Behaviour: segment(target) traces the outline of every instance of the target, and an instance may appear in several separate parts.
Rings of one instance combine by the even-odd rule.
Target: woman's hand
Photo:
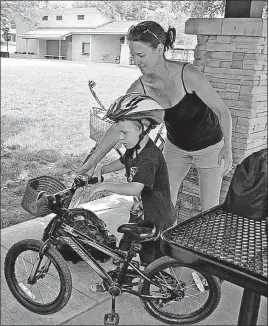
[[[224,166],[223,170],[222,175],[223,176],[227,174],[231,171],[233,167],[232,166],[233,161],[232,160],[232,150],[231,145],[227,145],[225,143],[219,154],[218,161],[218,166],[222,166],[221,165],[222,160],[224,160]]]
[[[85,162],[81,167],[76,170],[76,173],[80,175],[86,174],[90,177],[92,177],[93,174],[96,166],[91,160],[89,160]]]
[[[98,183],[101,183],[101,178],[103,174],[102,167],[100,164],[95,170],[95,171],[92,176],[93,177],[97,177],[98,179]]]

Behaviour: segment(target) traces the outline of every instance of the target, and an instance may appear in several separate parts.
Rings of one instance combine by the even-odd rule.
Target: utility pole
[[[146,20],[148,20],[148,1],[146,1]]]
[[[4,38],[7,43],[7,51],[8,53],[8,49],[9,35],[9,27],[5,27],[7,28],[4,28]]]

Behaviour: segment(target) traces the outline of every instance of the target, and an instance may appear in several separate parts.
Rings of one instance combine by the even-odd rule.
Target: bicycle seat
[[[118,227],[117,231],[120,233],[124,233],[125,234],[129,237],[135,240],[149,240],[155,238],[158,234],[156,227],[151,223],[142,221],[143,222],[135,223],[130,223],[124,224]]]

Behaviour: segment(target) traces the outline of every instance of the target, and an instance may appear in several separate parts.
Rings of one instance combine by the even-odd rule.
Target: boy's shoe
[[[102,292],[106,292],[106,289],[103,283],[104,282],[99,282],[101,283],[97,283],[90,286],[90,288],[93,292],[98,293]]]

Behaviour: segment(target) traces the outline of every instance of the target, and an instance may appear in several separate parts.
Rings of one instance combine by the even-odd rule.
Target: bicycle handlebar
[[[88,177],[88,180],[85,180],[86,178],[82,176],[79,176],[74,179],[74,183],[73,187],[79,188],[77,187],[82,187],[89,184],[94,184],[98,183],[98,179],[97,177],[93,177],[85,176]],[[104,178],[102,175],[101,177],[101,182],[105,181],[104,180]]]
[[[64,198],[65,200],[66,198],[66,194],[69,196],[75,193],[76,189],[85,186],[89,184],[94,184],[98,183],[98,179],[99,178],[95,177],[92,178],[88,176],[88,181],[85,177],[81,176],[77,176],[74,180],[72,187],[68,189],[59,192],[52,195],[40,194],[41,196],[37,201],[29,205],[29,209],[36,215],[40,210],[43,206],[48,206],[49,202],[49,198],[53,200],[53,202],[57,202],[56,197],[60,198],[60,200]],[[101,182],[103,182],[105,177],[101,176],[101,177]]]

